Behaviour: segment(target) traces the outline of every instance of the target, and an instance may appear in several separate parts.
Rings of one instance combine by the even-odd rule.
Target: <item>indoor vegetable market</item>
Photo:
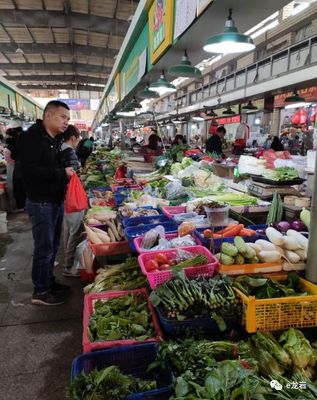
[[[0,333],[1,399],[10,400],[317,400],[317,239],[317,99],[317,0],[308,0],[78,0],[0,0]]]

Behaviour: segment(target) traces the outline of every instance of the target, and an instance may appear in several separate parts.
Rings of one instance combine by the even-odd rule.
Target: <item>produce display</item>
[[[255,296],[255,298],[260,299],[275,298],[297,296],[306,296],[310,294],[302,290],[300,284],[299,277],[296,273],[292,272],[288,274],[288,278],[286,282],[281,282],[274,280],[261,277],[253,277],[245,275],[238,277],[234,279],[233,286],[239,289],[243,293],[248,296]]]
[[[103,230],[98,227],[90,226],[85,225],[85,228],[88,238],[92,244],[100,244],[118,242],[127,240],[125,238],[123,227],[120,221],[116,219],[113,220],[107,219],[102,226]]]
[[[275,190],[273,197],[272,203],[268,213],[266,222],[267,224],[278,223],[282,221],[283,213],[283,202],[282,202],[280,194],[278,194]]]
[[[109,207],[93,206],[88,211],[85,218],[85,221],[87,225],[101,225],[105,223],[105,222],[109,220],[113,220],[117,218],[117,213],[110,208]]]
[[[157,385],[156,380],[143,380],[132,375],[123,374],[117,366],[113,365],[106,368],[103,368],[99,370],[95,369],[88,374],[82,373],[75,377],[68,389],[67,399],[72,400],[83,400],[81,399],[94,400],[108,399],[115,400],[122,400],[132,393],[142,392],[156,389]]]
[[[169,318],[174,318],[180,321],[190,318],[195,318],[203,316],[209,316],[216,321],[221,332],[226,329],[226,324],[223,318],[235,316],[240,313],[240,305],[232,288],[231,283],[228,278],[218,276],[212,279],[208,279],[202,278],[189,280],[184,274],[178,274],[176,279],[170,280],[154,289],[150,296],[150,300],[155,307],[162,306],[165,314]]]
[[[94,313],[90,316],[89,327],[89,337],[91,341],[110,341],[128,339],[136,339],[142,341],[154,337],[155,333],[152,327],[152,320],[145,297],[141,295],[130,294],[125,296],[104,300],[97,300],[94,304]]]
[[[84,294],[92,293],[96,293],[103,292],[109,290],[130,290],[135,289],[142,288],[147,286],[147,282],[145,276],[141,272],[136,257],[128,257],[126,261],[123,263],[106,267],[99,270],[94,282],[88,285],[84,289]]]
[[[152,216],[159,215],[159,213],[157,210],[148,208],[141,208],[134,209],[131,207],[127,206],[123,206],[118,208],[119,213],[125,218],[129,217],[130,218],[139,217]]]
[[[279,168],[270,169],[266,169],[263,174],[264,177],[271,180],[278,181],[291,181],[295,179],[299,178],[299,176],[298,172],[295,168],[291,167],[277,167]]]
[[[226,227],[226,228],[214,231],[210,230],[212,229],[207,229],[203,230],[202,235],[206,238],[210,238],[219,239],[229,237],[242,236],[246,236],[248,237],[256,235],[257,232],[252,229],[245,228],[243,224],[231,224]]]

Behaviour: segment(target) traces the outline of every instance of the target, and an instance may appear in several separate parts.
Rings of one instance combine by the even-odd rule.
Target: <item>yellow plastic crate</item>
[[[312,295],[300,297],[295,296],[291,297],[267,299],[257,299],[253,296],[247,296],[238,289],[234,288],[242,302],[242,324],[248,333],[253,333],[259,330],[264,331],[271,331],[292,328],[304,328],[317,326],[317,285],[314,284],[300,277],[301,285],[305,291],[312,293]]]

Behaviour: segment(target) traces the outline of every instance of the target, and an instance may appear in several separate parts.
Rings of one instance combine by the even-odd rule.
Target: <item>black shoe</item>
[[[62,298],[51,291],[47,291],[49,292],[42,294],[33,293],[31,302],[35,305],[54,306],[60,305],[64,303],[65,301],[66,300]]]
[[[54,282],[51,287],[52,292],[54,293],[67,292],[71,290],[70,286],[66,285],[56,282]]]

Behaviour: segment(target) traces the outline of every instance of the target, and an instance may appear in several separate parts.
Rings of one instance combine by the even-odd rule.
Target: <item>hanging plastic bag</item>
[[[186,191],[178,181],[174,181],[169,183],[165,186],[166,192],[166,196],[167,200],[174,200],[187,196]]]
[[[84,240],[78,244],[76,248],[74,257],[73,268],[85,270],[88,274],[93,272],[93,265],[95,256],[94,256],[87,240]]]
[[[145,233],[143,240],[142,238],[141,247],[143,249],[151,249],[159,244],[159,240],[161,239],[165,239],[165,230],[163,226],[162,225],[158,225],[158,226]]]
[[[67,188],[65,204],[65,212],[70,213],[77,212],[88,209],[88,201],[86,193],[82,186],[77,174],[74,173],[71,178]]]

